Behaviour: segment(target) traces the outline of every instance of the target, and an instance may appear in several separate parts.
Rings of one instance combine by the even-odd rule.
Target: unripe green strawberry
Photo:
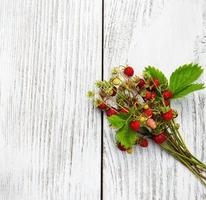
[[[149,118],[146,123],[148,127],[152,128],[150,129],[155,129],[157,126],[155,121],[153,120],[155,119]]]
[[[126,150],[128,154],[132,154],[133,153],[133,149],[131,148],[130,148]]]

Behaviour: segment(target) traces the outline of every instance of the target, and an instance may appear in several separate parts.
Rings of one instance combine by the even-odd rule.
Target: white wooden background
[[[197,62],[206,68],[206,0],[103,0],[48,0],[0,0],[0,200],[97,200],[101,199],[110,200],[206,200],[206,190],[195,177],[180,164],[152,143],[148,149],[136,148],[134,154],[130,155],[122,153],[115,148],[113,131],[109,128],[105,118],[101,128],[101,116],[98,111],[94,111],[85,94],[92,87],[95,80],[108,77],[111,67],[121,64],[131,64],[138,74],[146,64],[159,66],[168,75],[179,65],[190,62]],[[199,158],[206,163],[206,91],[201,91],[182,100],[174,102],[173,106],[181,113],[179,117],[185,139],[192,152]],[[102,44],[104,50],[102,75]],[[206,73],[201,80],[206,82]],[[104,14],[104,24],[101,22]],[[100,136],[103,129],[103,138]],[[103,145],[103,154],[100,152]]]

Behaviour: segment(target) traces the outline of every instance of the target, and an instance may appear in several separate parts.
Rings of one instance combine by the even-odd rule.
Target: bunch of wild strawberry
[[[152,78],[145,70],[143,76],[134,76],[134,71],[132,67],[128,66],[113,69],[112,78],[108,81],[98,81],[96,84],[99,89],[97,98],[95,98],[95,105],[100,109],[105,111],[109,121],[112,126],[119,129],[116,136],[117,143],[117,147],[122,151],[132,152],[132,146],[137,144],[142,147],[147,147],[149,143],[147,138],[152,138],[157,144],[161,144],[166,141],[169,135],[166,124],[176,116],[176,112],[170,108],[170,99],[172,96],[172,92],[168,88],[167,81],[160,85],[160,81],[156,78]]]
[[[88,96],[93,99],[94,105],[101,110],[106,112],[107,118],[111,126],[116,129],[116,143],[119,150],[132,153],[133,148],[136,144],[142,147],[148,147],[149,139],[160,145],[165,150],[172,155],[189,169],[193,173],[206,185],[206,177],[202,174],[206,173],[206,165],[193,156],[187,148],[179,132],[179,125],[174,120],[178,113],[170,107],[170,101],[185,96],[190,93],[204,88],[204,84],[194,83],[202,73],[203,69],[198,64],[188,64],[180,67],[174,72],[172,74],[169,81],[162,72],[154,67],[149,66],[144,70],[143,74],[138,76],[134,75],[134,69],[129,66],[121,66],[113,69],[111,78],[107,81],[96,81],[97,92],[88,91]]]

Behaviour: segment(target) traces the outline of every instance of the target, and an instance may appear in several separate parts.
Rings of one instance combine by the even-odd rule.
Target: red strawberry
[[[126,108],[122,108],[118,111],[121,113],[129,113],[129,110]]]
[[[141,90],[145,85],[145,81],[142,79],[140,79],[138,85],[138,86]]]
[[[164,132],[162,133],[161,133],[157,135],[153,136],[153,140],[156,142],[154,143],[161,144],[167,140],[167,137]]]
[[[141,139],[140,139],[138,143],[140,145],[138,146],[144,147],[148,147],[148,140],[144,138],[143,138]]]
[[[145,96],[145,97],[146,100],[150,100],[152,96],[152,93],[150,91],[146,91]]]
[[[155,99],[156,98],[156,94],[157,93],[153,92],[151,94],[151,99]]]
[[[159,87],[160,85],[160,83],[158,79],[155,79],[153,80],[155,87]]]
[[[117,114],[117,110],[114,108],[110,108],[106,111],[106,115],[109,117],[113,115]]]
[[[118,149],[122,151],[126,151],[127,150],[124,146],[119,143],[117,145]]]
[[[164,102],[165,106],[169,106],[170,105],[170,101],[168,100],[164,100]]]
[[[134,72],[133,68],[129,66],[124,69],[124,74],[129,77],[133,76]]]
[[[99,104],[98,107],[99,109],[103,110],[107,109],[107,105],[103,102]]]
[[[171,120],[172,118],[173,120],[174,114],[173,116],[173,111],[171,108],[170,110],[162,114],[163,119],[167,121]]]
[[[130,123],[130,128],[135,131],[138,131],[140,127],[140,122],[136,120],[132,121]]]
[[[165,90],[162,95],[163,95],[164,99],[167,99],[165,100],[172,98],[173,95],[171,91],[169,90]]]
[[[146,109],[143,111],[146,116],[148,117],[152,117],[153,113],[152,109],[151,108],[147,108],[149,109]]]
[[[112,91],[112,92],[111,96],[115,96],[117,92],[117,90],[115,86]]]

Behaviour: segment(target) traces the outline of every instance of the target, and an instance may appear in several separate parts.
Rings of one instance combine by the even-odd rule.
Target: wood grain
[[[90,1],[72,0],[0,0],[0,7],[0,135],[0,200],[31,200],[96,199],[100,199],[101,125],[101,121],[99,113],[93,111],[91,106],[88,102],[86,95],[87,90],[92,87],[94,81],[101,78],[101,34],[102,6],[101,1],[97,0]]]
[[[158,66],[168,75],[178,66],[185,63],[193,62],[197,62],[206,68],[206,3],[202,0],[197,1],[191,0],[158,1],[148,0],[144,1],[138,0],[131,0],[121,1],[109,0],[105,2],[105,35],[104,46],[105,50],[104,63],[105,79],[109,76],[110,68],[122,64],[130,64],[135,67],[137,73],[141,71],[147,64]],[[150,148],[146,149],[136,148],[134,154],[130,155],[121,152],[115,147],[114,138],[114,131],[110,130],[105,119],[104,130],[104,199],[123,200],[130,199],[153,200],[178,200],[182,199],[187,200],[201,200],[206,199],[206,190],[194,176],[171,156],[161,150],[158,146],[151,143]],[[206,95],[206,91],[202,91],[181,100],[174,102],[173,106],[180,114],[178,120],[181,125],[182,133],[188,145],[193,153],[204,162],[206,162],[205,145],[205,133],[206,109],[205,105]],[[206,81],[205,73],[201,80]]]

